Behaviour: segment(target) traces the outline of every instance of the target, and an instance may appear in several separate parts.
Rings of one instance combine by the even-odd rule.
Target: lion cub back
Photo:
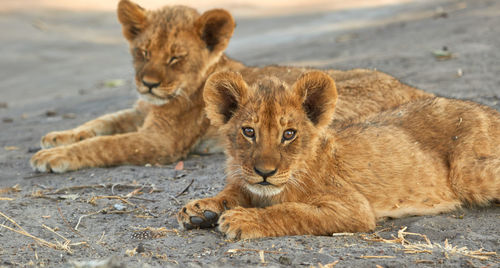
[[[395,169],[403,166],[407,161],[411,167],[406,167],[407,171],[401,170],[394,181],[402,182],[401,187],[405,184],[413,184],[415,180],[428,181],[428,185],[420,185],[422,192],[430,193],[440,185],[450,189],[451,193],[446,195],[448,200],[457,199],[464,203],[483,205],[494,199],[500,199],[500,113],[493,109],[473,102],[441,98],[432,98],[409,103],[398,108],[369,118],[364,122],[337,131],[335,135],[352,147],[360,146],[350,142],[357,136],[364,137],[358,143],[362,144],[366,141],[365,150],[367,154],[366,158],[372,159],[376,156],[382,158],[378,163],[388,163]],[[359,147],[360,153],[353,157],[360,161],[363,157],[364,151]],[[431,180],[427,179],[419,179],[419,176],[430,176],[435,178]],[[418,192],[418,185],[414,186],[411,194]],[[374,166],[371,170],[378,170],[380,166]],[[389,155],[381,152],[392,151]]]

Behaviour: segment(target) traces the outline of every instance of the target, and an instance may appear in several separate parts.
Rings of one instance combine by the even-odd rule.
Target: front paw
[[[218,198],[209,198],[198,200],[191,201],[187,204],[178,212],[177,217],[178,222],[181,227],[187,230],[197,228],[212,228],[216,225],[220,215],[223,211],[227,209],[227,202]]]
[[[239,207],[234,209],[226,211],[222,214],[218,222],[218,227],[219,231],[225,234],[228,239],[233,239],[237,240],[242,239],[248,239],[275,236],[272,225],[267,225],[264,223],[265,219],[261,212],[262,209],[252,208],[245,208]]]
[[[45,172],[49,172],[62,173],[68,171],[77,169],[78,165],[77,159],[64,147],[57,147],[59,148],[45,149],[40,151],[35,154],[31,159],[30,163],[32,167],[35,171]]]
[[[45,149],[64,145],[68,145],[74,143],[90,138],[95,137],[95,133],[91,131],[81,130],[82,131],[74,130],[68,130],[66,131],[57,131],[51,132],[44,136],[41,140],[41,147]]]

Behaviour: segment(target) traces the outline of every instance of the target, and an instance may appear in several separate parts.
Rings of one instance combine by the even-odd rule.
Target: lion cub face
[[[206,77],[208,69],[218,61],[227,45],[235,27],[233,17],[225,10],[210,10],[200,16],[194,9],[182,6],[168,6],[156,11],[147,11],[138,5],[126,0],[121,0],[118,6],[118,18],[122,25],[124,35],[129,42],[135,70],[135,81],[138,91],[142,98],[158,105],[166,103],[171,99],[181,95],[188,97],[197,90]]]
[[[238,73],[222,72],[211,76],[207,82],[204,93],[207,114],[213,124],[219,126],[226,138],[226,152],[229,157],[228,170],[229,175],[241,181],[249,191],[260,196],[273,196],[283,191],[288,185],[297,187],[300,182],[294,180],[294,175],[301,171],[302,162],[312,156],[320,134],[325,130],[332,118],[337,95],[333,80],[327,75],[321,72],[311,72],[304,75],[293,85],[289,86],[275,78],[269,77],[249,86]]]

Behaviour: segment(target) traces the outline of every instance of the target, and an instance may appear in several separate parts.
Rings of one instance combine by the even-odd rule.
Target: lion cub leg
[[[219,226],[218,229],[222,232],[230,239],[247,239],[263,237],[271,237],[291,235],[330,235],[337,232],[366,232],[374,229],[376,222],[375,216],[367,200],[360,193],[356,193],[348,195],[326,195],[311,197],[312,201],[307,203],[291,202],[286,202],[263,208],[247,208],[239,207],[223,212],[218,222]]]
[[[82,125],[70,130],[49,132],[41,140],[41,147],[45,149],[74,143],[97,136],[131,132],[137,130],[139,126],[143,123],[145,115],[140,110],[134,109],[126,109],[115,113],[107,114],[93,120],[87,122]]]

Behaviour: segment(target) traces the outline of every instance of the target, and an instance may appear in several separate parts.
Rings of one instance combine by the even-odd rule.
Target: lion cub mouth
[[[182,88],[177,88],[170,93],[163,96],[152,91],[142,92],[139,89],[139,94],[140,98],[153,104],[158,105],[162,105],[167,103],[178,96],[181,95]]]
[[[277,186],[268,182],[261,182],[259,183],[251,184],[247,184],[246,187],[250,192],[262,197],[269,196],[267,197],[277,195],[281,193],[283,189],[283,187]]]

